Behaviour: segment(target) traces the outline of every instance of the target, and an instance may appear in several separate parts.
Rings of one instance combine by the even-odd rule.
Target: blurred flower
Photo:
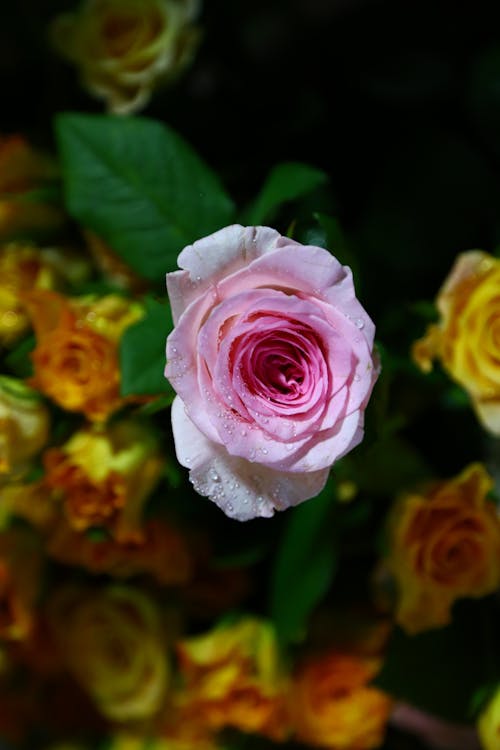
[[[459,255],[449,275],[438,293],[436,302],[440,315],[440,322],[429,327],[425,336],[414,344],[412,352],[414,360],[424,372],[430,372],[433,358],[438,358],[451,377],[468,391],[478,416],[484,427],[495,435],[500,436],[500,360],[498,356],[500,341],[500,260],[480,251],[470,251]]]
[[[177,697],[179,710],[187,715],[194,714],[202,724],[215,731],[225,727],[233,727],[248,733],[258,733],[275,740],[284,740],[289,733],[289,722],[284,699],[287,683],[279,661],[277,644],[273,628],[269,623],[248,617],[234,624],[224,624],[203,635],[183,640],[177,646],[180,672],[184,682],[184,690]]]
[[[78,532],[94,526],[105,526],[112,530],[114,538],[119,542],[142,541],[142,509],[145,501],[159,479],[163,464],[158,444],[151,431],[139,422],[130,420],[113,422],[108,428],[88,427],[76,432],[62,447],[49,449],[43,456],[46,470],[45,483],[47,487],[59,494],[70,526]]]
[[[148,103],[153,89],[160,83],[174,77],[191,60],[199,34],[191,24],[198,10],[198,0],[84,0],[75,13],[61,16],[54,21],[52,29],[54,42],[60,53],[77,66],[84,86],[95,96],[105,100],[110,111],[119,114],[126,114],[140,110]]]
[[[369,685],[381,667],[381,659],[333,650],[330,650],[305,661],[298,670],[292,685],[290,699],[295,724],[296,736],[302,742],[338,750],[367,750],[378,747],[382,744],[386,726],[392,705],[391,699],[381,691]]]
[[[10,478],[24,470],[28,461],[44,446],[48,439],[49,423],[48,410],[37,392],[33,390],[17,379],[5,376],[0,376],[0,481],[2,477]]]
[[[483,750],[497,750],[500,746],[500,684],[492,697],[480,715],[478,723],[478,731],[482,745]]]
[[[399,594],[396,616],[397,622],[409,633],[414,634],[429,628],[442,627],[451,621],[451,606],[459,597],[481,597],[495,590],[500,584],[500,522],[494,505],[486,497],[494,483],[482,465],[472,464],[455,478],[433,484],[421,492],[407,495],[396,504],[390,522],[388,567],[397,581]]]
[[[37,191],[51,185],[58,177],[58,170],[54,161],[31,147],[21,136],[16,135],[0,139],[0,242],[17,237],[51,233],[60,228],[64,221],[64,215],[60,208],[47,201],[47,197]]]
[[[0,639],[10,641],[24,640],[30,635],[33,625],[35,614],[35,606],[39,591],[42,559],[36,538],[29,532],[23,529],[13,529],[0,532]]]
[[[155,519],[145,523],[142,532],[142,539],[120,544],[112,539],[95,540],[73,530],[65,523],[58,524],[52,532],[47,543],[47,555],[67,565],[78,565],[95,574],[105,573],[117,578],[125,578],[145,573],[153,576],[158,583],[165,586],[177,586],[185,584],[190,578],[192,573],[192,562],[186,542],[179,531],[161,520]]]
[[[56,282],[54,271],[43,259],[39,251],[34,246],[15,243],[11,243],[0,248],[0,346],[9,346],[19,339],[29,329],[30,321],[22,299],[22,293],[36,289],[48,289],[53,288]]]
[[[74,589],[58,590],[49,606],[52,628],[70,671],[91,697],[102,714],[110,719],[118,721],[131,721],[149,718],[156,713],[163,703],[169,682],[169,668],[166,652],[165,635],[156,605],[146,594],[136,589],[122,586],[111,586],[99,591]]]
[[[108,750],[216,750],[217,746],[212,740],[193,738],[188,739],[172,737],[163,737],[136,735],[129,733],[120,733],[111,738],[109,742],[106,746]],[[184,728],[179,727],[181,736]],[[188,732],[185,737],[189,737]]]
[[[125,403],[119,392],[120,375],[118,357],[118,341],[125,328],[138,320],[141,315],[141,306],[117,295],[109,295],[97,300],[86,298],[70,299],[54,292],[39,290],[25,295],[24,300],[33,322],[37,344],[32,356],[35,373],[31,383],[66,410],[82,412],[91,420],[103,421],[114,411]]]

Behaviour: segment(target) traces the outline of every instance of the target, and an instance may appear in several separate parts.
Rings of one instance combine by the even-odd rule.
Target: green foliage
[[[165,352],[166,338],[172,329],[173,325],[169,306],[161,304],[149,296],[144,302],[145,306],[145,316],[139,321],[125,330],[120,342],[121,395],[155,395],[172,391],[163,374],[165,367]]]
[[[36,345],[36,341],[34,336],[29,336],[18,344],[5,356],[4,360],[5,364],[11,373],[20,378],[27,378],[33,376],[33,364],[30,356]]]
[[[62,114],[56,118],[56,132],[62,164],[66,203],[69,213],[84,226],[93,230],[108,243],[113,250],[140,275],[158,282],[163,280],[165,273],[175,268],[177,255],[184,246],[230,223],[233,217],[233,205],[217,178],[183,139],[162,123],[142,118]]]
[[[408,636],[398,627],[392,636],[381,672],[376,679],[376,684],[400,700],[406,701],[422,709],[448,720],[464,722],[472,719],[471,713],[479,686],[488,686],[500,672],[500,655],[495,634],[491,632],[488,599],[480,602],[462,602],[454,608],[452,624],[446,627],[428,631],[415,636]]]
[[[335,507],[333,480],[330,478],[324,490],[316,497],[289,511],[284,531],[280,540],[271,581],[271,596],[270,609],[271,617],[275,624],[278,636],[282,644],[300,640],[304,635],[309,615],[330,587],[337,566],[337,554],[336,533],[332,519]]]
[[[283,204],[303,198],[326,183],[329,179],[326,173],[308,165],[296,162],[277,164],[268,175],[258,196],[248,210],[245,217],[246,222],[251,225],[258,225],[271,220],[276,212]]]

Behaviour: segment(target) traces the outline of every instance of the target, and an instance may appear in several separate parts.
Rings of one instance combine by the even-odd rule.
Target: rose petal
[[[258,517],[271,517],[275,510],[283,510],[317,495],[325,485],[329,472],[329,468],[300,474],[282,472],[229,455],[224,448],[211,442],[200,432],[187,415],[183,403],[177,396],[172,405],[172,421],[176,451],[179,462],[190,469],[190,479],[196,491],[212,500],[230,517],[243,521]]]
[[[167,287],[175,325],[181,314],[189,305],[213,285],[217,285],[222,279],[240,269],[245,268],[257,257],[274,249],[280,237],[279,233],[269,227],[243,227],[239,225],[233,225],[200,240],[185,248],[180,254],[178,260],[179,267],[184,270],[167,274]]]

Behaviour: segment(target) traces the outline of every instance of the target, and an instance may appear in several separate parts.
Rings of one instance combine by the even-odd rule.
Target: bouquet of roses
[[[11,748],[146,750],[203,750],[303,745],[341,750],[398,749],[408,732],[438,748],[498,750],[500,723],[499,649],[500,521],[495,495],[494,437],[500,435],[500,260],[479,250],[459,254],[437,295],[436,306],[421,302],[407,312],[401,346],[384,323],[379,332],[363,302],[364,257],[349,243],[328,204],[329,176],[299,161],[274,164],[254,200],[237,208],[216,174],[179,134],[155,119],[116,116],[143,107],[157,83],[174,77],[195,52],[197,4],[164,0],[146,3],[88,0],[76,15],[60,17],[51,29],[57,48],[77,64],[88,90],[105,99],[113,115],[65,113],[55,117],[55,153],[40,152],[23,135],[3,136],[0,147],[0,734]],[[452,420],[458,412],[484,443],[453,475],[441,475],[413,438],[420,410],[430,408]]]

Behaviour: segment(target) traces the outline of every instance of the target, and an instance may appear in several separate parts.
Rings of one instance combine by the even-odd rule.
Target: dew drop
[[[364,321],[360,318],[356,318],[354,321],[356,327],[361,330],[362,329],[364,328]]]
[[[220,481],[220,477],[218,473],[213,469],[212,469],[209,474],[210,477],[213,481],[218,482]]]

